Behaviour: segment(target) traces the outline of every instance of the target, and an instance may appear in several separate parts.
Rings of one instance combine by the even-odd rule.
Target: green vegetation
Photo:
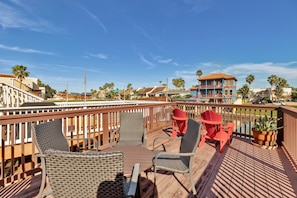
[[[176,79],[172,79],[172,84],[177,88],[184,90],[185,88],[185,83],[184,79],[180,78],[174,78]]]
[[[12,67],[12,72],[20,81],[21,87],[22,85],[23,78],[24,80],[26,76],[27,77],[28,77],[30,73],[31,72],[26,71],[27,69],[27,67],[22,65],[14,65],[16,66]]]
[[[260,117],[254,121],[253,128],[253,130],[258,131],[272,132],[276,132],[278,128],[279,129],[283,127],[277,127],[277,122],[282,118],[269,118],[266,116],[264,117]]]

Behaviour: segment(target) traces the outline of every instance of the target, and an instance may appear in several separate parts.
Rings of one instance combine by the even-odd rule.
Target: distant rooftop
[[[220,73],[213,73],[205,76],[203,76],[197,79],[200,81],[203,80],[207,80],[220,79],[224,79],[228,80],[235,79],[233,80],[237,81],[236,77],[226,74]]]

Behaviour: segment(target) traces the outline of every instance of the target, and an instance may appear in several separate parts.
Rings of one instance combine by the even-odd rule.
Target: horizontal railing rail
[[[71,148],[73,150],[80,147],[86,150],[86,142],[79,140],[81,138],[87,137],[96,138],[99,144],[99,149],[103,149],[109,146],[110,133],[120,126],[119,113],[123,111],[142,112],[145,120],[144,124],[148,132],[168,126],[171,119],[170,115],[172,111],[172,106],[175,103],[159,103],[157,104],[135,105],[125,106],[89,108],[74,109],[59,109],[41,112],[33,108],[31,113],[24,113],[22,112],[14,114],[7,113],[4,115],[0,116],[0,128],[1,144],[0,151],[1,171],[0,183],[3,185],[19,180],[39,171],[41,170],[35,167],[38,165],[38,159],[34,154],[38,152],[32,139],[31,127],[37,124],[55,119],[63,119],[63,133],[67,136],[78,140],[70,142]],[[8,142],[7,146],[4,142]]]
[[[110,133],[120,125],[119,113],[123,111],[143,112],[145,120],[145,126],[148,132],[170,126],[172,112],[172,108],[175,106],[187,112],[188,118],[201,119],[200,114],[208,109],[212,109],[221,114],[223,118],[223,123],[234,122],[233,135],[253,140],[252,131],[253,123],[256,118],[265,116],[272,117],[283,117],[278,126],[284,126],[279,132],[278,144],[285,148],[292,162],[296,165],[297,153],[297,137],[296,133],[297,121],[297,114],[296,109],[281,106],[255,105],[237,105],[221,104],[186,102],[175,102],[173,103],[166,103],[127,105],[105,106],[98,107],[94,106],[83,107],[79,106],[69,107],[32,107],[25,109],[21,108],[10,110],[6,109],[1,111],[0,120],[0,131],[1,141],[0,154],[1,168],[1,172],[0,185],[5,185],[24,178],[41,170],[35,167],[40,163],[34,154],[38,152],[32,139],[31,128],[34,124],[37,124],[55,119],[63,119],[63,133],[69,137],[78,139],[69,143],[73,149],[80,147],[86,149],[85,142],[78,140],[81,137],[89,137],[96,138],[99,144],[99,148],[103,149],[109,146]]]
[[[211,109],[218,113],[222,114],[224,124],[230,122],[234,122],[234,127],[233,131],[234,135],[237,135],[241,137],[245,137],[251,139],[252,137],[252,133],[251,128],[252,130],[253,123],[256,118],[265,116],[277,118],[278,114],[278,106],[248,105],[242,105],[224,104],[202,103],[191,103],[183,102],[185,103],[177,102],[177,106],[183,110],[187,112],[189,117],[201,119],[201,113],[209,109]]]

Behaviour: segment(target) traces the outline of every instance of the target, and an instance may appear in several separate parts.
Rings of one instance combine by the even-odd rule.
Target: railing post
[[[280,147],[282,145],[282,141],[284,140],[284,115],[283,111],[280,110],[282,109],[278,108],[277,111],[277,118],[281,118],[282,119],[278,120],[277,125],[277,127],[281,127],[282,128],[278,129],[277,142],[277,143]]]
[[[103,139],[103,145],[101,146],[107,146],[105,145],[109,144],[109,127],[108,118],[108,114],[106,111],[105,114],[104,112],[102,116],[103,120],[103,137],[102,141]],[[100,133],[99,134],[100,136]]]
[[[148,129],[146,130],[150,131],[153,127],[153,125],[154,119],[153,121],[154,117],[154,112],[153,114],[154,110],[153,112],[154,108],[153,107],[149,107],[149,123],[148,121],[149,125],[148,123]]]

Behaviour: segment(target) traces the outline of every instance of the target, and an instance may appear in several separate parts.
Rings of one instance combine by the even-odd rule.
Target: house
[[[230,104],[235,102],[236,98],[236,81],[237,81],[236,77],[227,74],[219,73],[214,73],[204,76],[198,78],[199,84],[200,85],[198,89],[196,89],[198,93],[195,95],[201,100],[208,100],[208,102],[215,103],[225,103]]]
[[[11,74],[0,74],[0,82],[23,90],[31,93],[37,96],[44,98],[45,96],[45,88],[43,87],[39,87],[37,82],[38,80],[38,78],[27,77],[22,80],[22,84],[20,81],[17,77]]]
[[[88,92],[86,93],[68,93],[70,94],[62,93],[58,93],[54,95],[54,99],[59,100],[85,100],[83,99],[91,100],[92,98],[92,94]]]
[[[148,98],[150,93],[151,93],[154,88],[155,87],[151,87],[147,88],[141,88],[137,90],[137,96],[140,98]]]
[[[167,101],[168,94],[166,96],[167,88],[166,86],[154,86],[156,87],[142,88],[138,89],[133,97],[140,100],[148,100],[163,101]]]

